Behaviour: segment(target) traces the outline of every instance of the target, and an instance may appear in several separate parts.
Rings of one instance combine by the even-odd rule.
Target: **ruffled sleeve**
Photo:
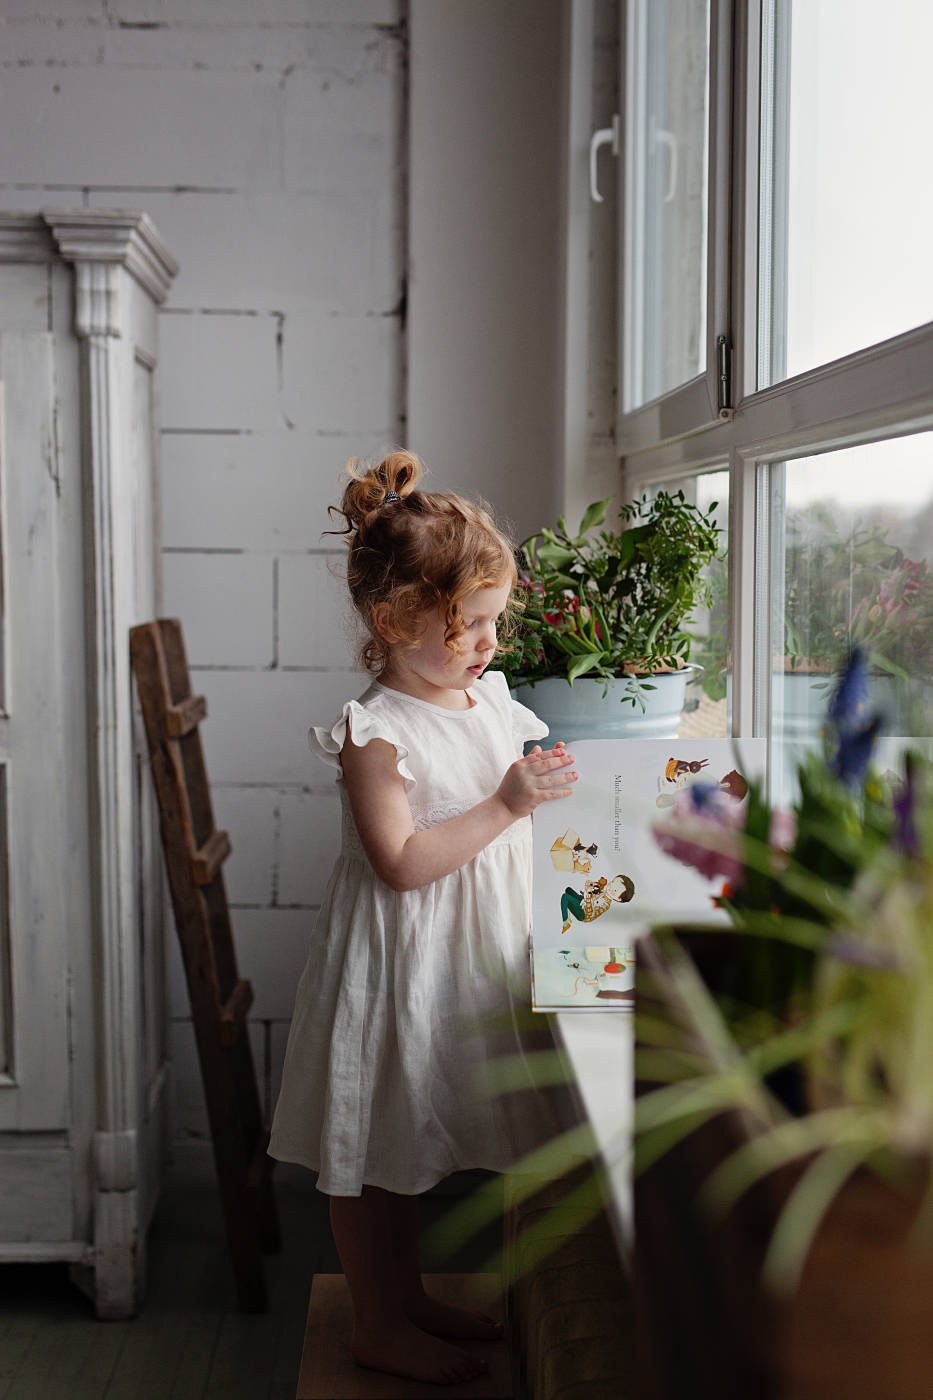
[[[492,688],[499,702],[508,706],[510,715],[513,738],[520,752],[525,742],[545,738],[549,732],[549,727],[534,714],[532,710],[512,698],[504,674],[500,672],[488,671],[483,676],[482,683]]]
[[[549,735],[549,726],[539,719],[534,712],[516,700],[510,699],[513,736],[517,744],[522,745],[528,741],[541,739]]]
[[[382,716],[374,714],[356,701],[345,702],[340,718],[329,730],[315,726],[310,729],[308,739],[311,750],[327,764],[342,772],[339,756],[346,741],[348,724],[352,733],[353,743],[363,748],[372,739],[383,739],[396,749],[396,766],[406,785],[406,791],[410,791],[416,784],[416,780],[406,761],[409,755],[409,748],[391,733],[388,724]]]

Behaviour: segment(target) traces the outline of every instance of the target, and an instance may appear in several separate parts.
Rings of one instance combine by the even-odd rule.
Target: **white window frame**
[[[735,736],[766,735],[769,729],[771,648],[769,594],[771,580],[767,523],[770,465],[878,439],[933,429],[933,321],[762,390],[757,390],[760,124],[762,8],[771,0],[737,0],[731,5],[734,61],[731,180],[729,163],[710,161],[710,205],[716,212],[709,231],[710,285],[716,280],[715,260],[723,254],[723,218],[731,200],[731,221],[726,219],[734,253],[729,288],[733,317],[725,332],[734,346],[734,412],[710,425],[690,420],[682,390],[619,420],[623,494],[630,499],[647,486],[728,464],[730,472],[730,585],[734,666],[732,680],[731,731]],[[711,87],[711,110],[720,111],[725,87],[720,48],[725,23],[721,15],[710,42],[716,50],[717,88]],[[711,334],[719,335],[723,323],[710,319]],[[624,233],[620,250],[624,269],[628,250]],[[763,91],[770,101],[766,72]],[[629,4],[622,0],[624,23]]]
[[[620,184],[621,272],[622,303],[619,321],[618,361],[621,371],[618,397],[617,438],[624,453],[637,452],[660,440],[702,430],[731,414],[721,402],[719,336],[728,335],[730,316],[729,257],[729,183],[719,175],[729,169],[732,134],[730,82],[733,8],[731,0],[710,0],[709,109],[708,160],[706,323],[706,368],[700,375],[657,398],[626,413],[631,360],[630,347],[638,332],[627,312],[640,304],[632,273],[634,238],[632,213],[634,174],[636,166],[634,124],[624,106],[621,117],[623,168]],[[634,61],[634,5],[624,2],[621,17],[621,94],[634,90],[630,69]]]

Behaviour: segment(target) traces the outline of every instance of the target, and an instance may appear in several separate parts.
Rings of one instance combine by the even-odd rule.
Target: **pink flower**
[[[680,862],[690,866],[710,880],[721,875],[735,888],[739,888],[745,879],[739,832],[744,828],[745,810],[742,803],[708,784],[696,784],[676,795],[669,820],[652,828],[655,840],[664,852]]]
[[[729,887],[729,897],[743,887],[745,874],[741,838],[745,826],[746,804],[712,784],[700,783],[681,791],[675,797],[669,820],[652,828],[655,839],[660,848],[675,859],[694,868],[708,879],[723,876]],[[772,866],[775,873],[785,869],[797,835],[796,812],[776,808],[771,814],[769,829],[769,844],[772,854]]]
[[[742,884],[744,873],[738,840],[734,833],[725,833],[713,823],[687,818],[677,823],[677,830],[654,828],[654,836],[661,850],[680,862],[692,867],[709,880],[721,875],[735,888]]]
[[[797,816],[795,811],[786,809],[772,809],[769,828],[769,844],[772,854],[772,864],[776,873],[786,869],[789,856],[797,837]]]

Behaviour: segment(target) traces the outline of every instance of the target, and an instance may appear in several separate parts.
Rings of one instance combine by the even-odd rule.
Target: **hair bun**
[[[385,504],[400,502],[413,492],[424,470],[422,463],[416,455],[403,449],[396,449],[376,464],[354,457],[347,462],[345,470],[350,479],[345,489],[341,505],[336,511],[345,518],[347,531],[358,530],[361,524],[370,513]]]

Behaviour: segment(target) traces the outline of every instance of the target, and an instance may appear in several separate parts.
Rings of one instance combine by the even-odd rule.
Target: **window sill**
[[[630,1260],[633,1234],[632,1199],[629,1158],[633,1095],[633,1022],[630,1012],[617,1010],[551,1012],[549,1020],[554,1038],[571,1071],[570,1090],[577,1113],[591,1123],[608,1181],[606,1209],[623,1263]]]

